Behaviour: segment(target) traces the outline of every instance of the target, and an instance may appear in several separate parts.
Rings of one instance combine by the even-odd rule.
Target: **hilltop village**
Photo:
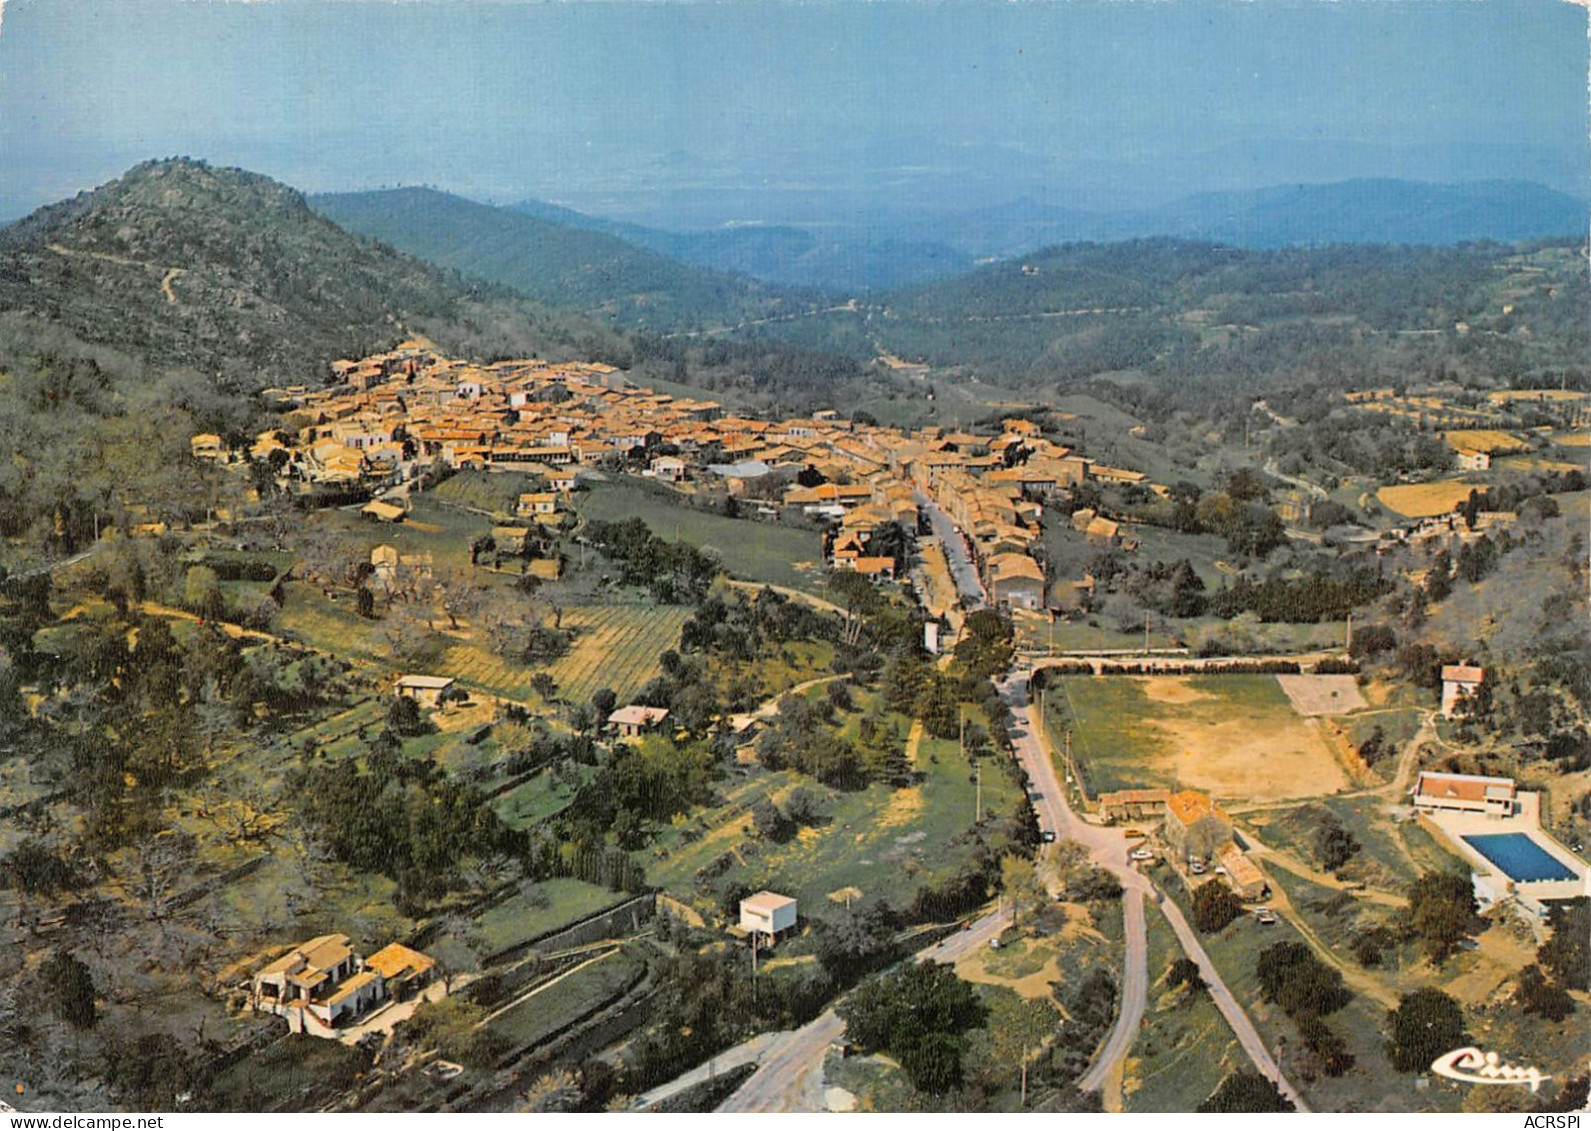
[[[522,515],[555,527],[583,467],[613,466],[688,490],[692,484],[716,486],[738,501],[799,507],[804,514],[838,523],[825,551],[829,565],[892,581],[902,564],[896,555],[875,552],[874,535],[889,522],[914,532],[936,506],[965,538],[983,593],[993,604],[1034,611],[1045,605],[1045,575],[1032,553],[1039,541],[1043,498],[1084,481],[1145,484],[1144,473],[1104,465],[1044,438],[1031,420],[1009,418],[998,436],[932,427],[909,431],[852,422],[832,410],[775,422],[731,414],[716,402],[674,396],[633,385],[614,367],[589,362],[555,363],[525,360],[481,364],[444,358],[427,342],[415,340],[363,360],[334,362],[330,387],[267,390],[287,410],[297,432],[272,429],[256,437],[247,457],[269,462],[284,483],[296,481],[298,489],[366,489],[379,495],[366,513],[385,522],[401,519],[403,489],[433,469],[515,471],[544,477],[551,491],[521,499]],[[1121,542],[1118,524],[1085,509],[1072,515],[1074,527],[1104,546]],[[225,461],[235,457],[215,434],[200,434],[191,440],[194,457]]]

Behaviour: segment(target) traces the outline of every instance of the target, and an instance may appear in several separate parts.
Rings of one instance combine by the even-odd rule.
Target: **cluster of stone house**
[[[909,432],[844,420],[832,411],[775,422],[728,414],[715,402],[678,397],[633,385],[611,367],[593,363],[520,360],[481,364],[447,358],[421,338],[381,355],[334,363],[328,388],[275,390],[295,429],[262,433],[248,453],[257,460],[281,449],[282,473],[312,484],[382,486],[429,468],[508,468],[541,474],[549,489],[520,497],[516,515],[528,524],[560,525],[581,467],[620,457],[641,474],[674,484],[693,479],[718,485],[730,495],[793,506],[837,524],[829,549],[830,565],[892,580],[900,563],[873,541],[891,523],[915,533],[922,497],[932,498],[961,529],[992,601],[1017,608],[1040,609],[1046,601],[1044,574],[1034,556],[1043,501],[1054,492],[1090,479],[1141,482],[1138,472],[1104,467],[1042,437],[1032,421],[1008,419],[996,436],[930,427]],[[1088,538],[1112,543],[1119,537],[1114,522],[1092,514],[1082,528]],[[231,460],[218,436],[194,436],[193,453],[202,458]],[[405,511],[396,503],[378,500],[366,505],[367,518],[400,522]]]
[[[1235,840],[1232,818],[1205,793],[1189,790],[1174,792],[1164,788],[1122,790],[1101,794],[1097,800],[1100,813],[1109,821],[1158,822],[1162,839],[1181,863],[1218,866],[1226,883],[1242,899],[1252,901],[1264,898],[1268,888],[1264,874]]]

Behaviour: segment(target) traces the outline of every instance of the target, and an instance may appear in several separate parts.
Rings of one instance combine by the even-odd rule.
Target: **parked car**
[[[1201,862],[1196,860],[1189,863],[1189,870],[1192,875],[1202,875],[1207,871],[1206,866]]]
[[[1268,907],[1262,906],[1254,908],[1254,914],[1257,921],[1263,925],[1274,925],[1278,920],[1274,913]]]
[[[1046,843],[1052,843],[1056,841],[1056,833],[1052,830],[1044,830],[1042,834],[1042,840]]]
[[[1134,850],[1129,854],[1131,859],[1137,861],[1149,861],[1154,859],[1154,853],[1150,850],[1146,848],[1139,848]]]

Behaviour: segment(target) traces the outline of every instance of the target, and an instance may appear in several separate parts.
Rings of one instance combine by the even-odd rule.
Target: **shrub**
[[[1194,893],[1192,904],[1192,915],[1195,926],[1203,933],[1215,933],[1225,928],[1243,913],[1242,903],[1226,885],[1218,881],[1210,881],[1200,886]]]

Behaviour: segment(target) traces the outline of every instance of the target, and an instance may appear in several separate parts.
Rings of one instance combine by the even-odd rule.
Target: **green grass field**
[[[1185,956],[1165,918],[1152,904],[1146,906],[1148,949],[1147,965],[1150,987],[1144,1025],[1130,1051],[1123,1071],[1124,1110],[1131,1112],[1191,1112],[1210,1095],[1229,1072],[1248,1063],[1226,1021],[1205,992],[1190,996],[1183,989],[1169,990],[1163,981],[1171,963]]]
[[[495,800],[494,809],[509,827],[518,830],[526,828],[561,812],[573,798],[578,788],[575,782],[583,782],[595,773],[594,768],[570,762],[565,764],[565,771],[569,776],[566,781],[546,770]]]
[[[726,570],[734,577],[815,591],[821,590],[823,580],[821,536],[816,529],[781,525],[775,523],[728,518],[719,512],[691,507],[680,495],[668,489],[612,480],[596,485],[576,502],[581,516],[610,522],[641,516],[656,535],[669,541],[682,540],[703,549],[710,548],[719,554]],[[798,562],[811,568],[796,569]]]
[[[1347,783],[1345,775],[1313,723],[1299,718],[1272,675],[1228,675],[1224,676],[1066,677],[1053,681],[1045,695],[1046,718],[1056,738],[1069,726],[1073,734],[1073,753],[1094,793],[1123,788],[1156,786],[1201,789],[1219,798],[1266,800],[1327,794]]]
[[[1416,1091],[1413,1076],[1395,1072],[1386,1057],[1381,1031],[1387,1011],[1380,1004],[1357,993],[1345,1008],[1325,1018],[1330,1027],[1342,1034],[1357,1060],[1355,1069],[1341,1077],[1306,1078],[1300,1071],[1301,1044],[1296,1025],[1275,1006],[1262,1002],[1255,967],[1259,951],[1278,942],[1306,942],[1286,919],[1266,927],[1244,916],[1216,935],[1201,935],[1201,941],[1237,1001],[1242,1004],[1269,1049],[1282,1048],[1281,1066],[1315,1111],[1361,1110],[1369,1097],[1378,1111],[1456,1111],[1462,1097],[1436,1089]],[[1184,889],[1167,873],[1161,885],[1189,914]]]
[[[978,788],[956,742],[922,738],[915,766],[923,780],[903,790],[877,784],[855,792],[837,792],[787,770],[775,774],[755,768],[722,790],[724,803],[663,831],[638,858],[646,868],[649,881],[685,898],[696,886],[697,872],[728,854],[731,864],[712,884],[720,888],[734,881],[786,892],[814,909],[828,906],[827,894],[846,886],[858,888],[865,898],[877,895],[902,903],[920,886],[952,874],[969,860],[970,847],[956,839],[972,825]],[[828,823],[806,830],[784,846],[760,841],[749,830],[749,806],[766,796],[780,802],[798,784],[819,795]],[[1020,790],[989,760],[981,771],[984,812],[1006,815],[1015,806]],[[901,716],[888,716],[905,736],[911,721]],[[856,696],[859,709],[871,704],[869,694]],[[852,727],[859,714],[845,721]]]
[[[645,961],[623,950],[619,950],[555,981],[488,1023],[488,1028],[504,1038],[515,1048],[535,1044],[621,991],[641,973]]]
[[[627,897],[606,888],[570,878],[553,878],[535,884],[529,891],[519,893],[489,909],[478,918],[478,928],[487,951],[501,950],[591,915]]]

